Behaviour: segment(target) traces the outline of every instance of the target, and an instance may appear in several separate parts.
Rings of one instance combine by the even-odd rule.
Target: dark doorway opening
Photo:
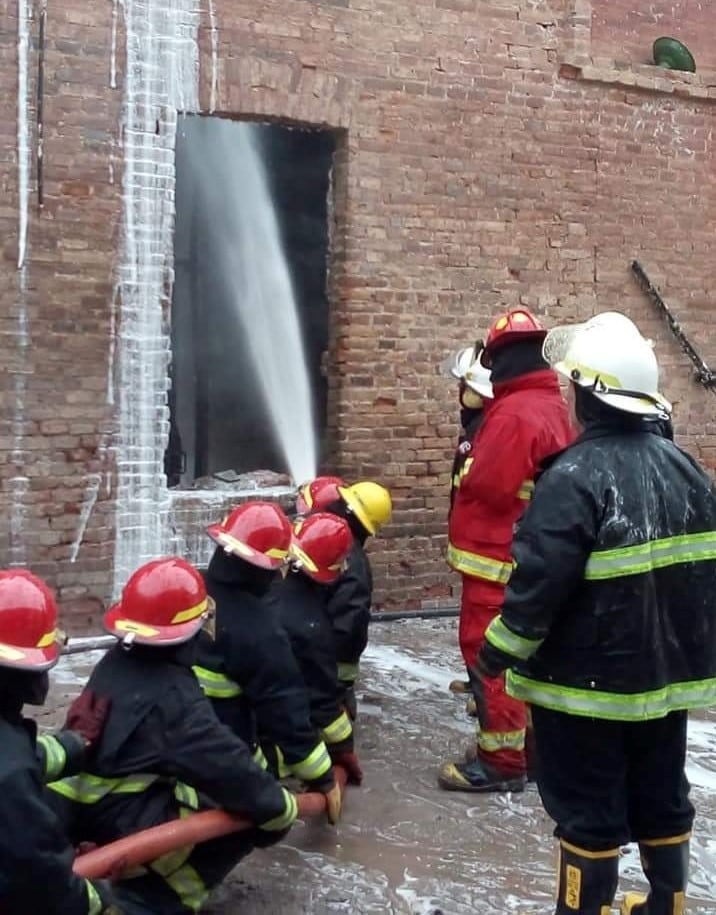
[[[227,243],[241,245],[242,238],[225,238],[222,215],[226,205],[233,205],[223,190],[236,174],[227,158],[204,169],[196,153],[212,141],[213,131],[226,129],[226,120],[189,115],[179,121],[176,150],[175,276],[171,315],[170,439],[164,460],[169,487],[200,485],[200,480],[229,470],[239,474],[263,469],[285,474],[288,470],[252,360],[251,343],[237,314],[237,299],[218,260]],[[290,275],[306,359],[317,440],[321,442],[326,422],[327,383],[321,369],[329,334],[329,306],[326,288],[329,251],[329,204],[336,139],[332,131],[296,129],[276,124],[251,124],[250,129],[264,169],[278,223],[280,238]],[[291,391],[273,391],[271,397],[291,397]],[[270,357],[281,359],[280,351]]]

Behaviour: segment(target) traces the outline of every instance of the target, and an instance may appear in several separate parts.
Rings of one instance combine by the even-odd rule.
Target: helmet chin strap
[[[648,401],[658,408],[663,418],[668,418],[670,413],[661,401],[649,394],[641,392],[620,388],[611,388],[597,375],[590,389],[596,394],[610,394]]]

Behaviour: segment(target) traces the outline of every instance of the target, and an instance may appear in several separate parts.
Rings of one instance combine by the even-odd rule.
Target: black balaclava
[[[0,668],[0,714],[8,718],[15,718],[19,716],[24,704],[41,706],[45,702],[49,689],[49,674],[45,672],[24,671],[5,668]]]
[[[490,354],[491,364],[491,380],[493,384],[505,382],[530,373],[546,369],[548,365],[542,355],[542,347],[543,341],[539,339],[532,339],[528,340],[519,340],[499,347],[494,353]]]
[[[276,574],[275,570],[261,568],[225,551],[222,547],[218,546],[215,550],[208,568],[208,575],[217,582],[239,586],[243,589],[259,597],[267,593]]]
[[[606,425],[619,428],[625,431],[648,431],[650,425],[645,418],[636,414],[632,414],[621,411],[600,400],[589,390],[573,384],[575,391],[575,412],[578,420],[584,429],[597,425]]]
[[[354,513],[350,511],[347,505],[341,498],[328,504],[324,510],[346,520],[353,536],[361,545],[364,545],[367,539],[370,534],[362,524]]]

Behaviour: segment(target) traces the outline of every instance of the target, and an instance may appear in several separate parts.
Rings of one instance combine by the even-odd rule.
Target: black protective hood
[[[265,594],[269,589],[276,575],[276,570],[263,569],[227,552],[221,547],[217,547],[211,559],[207,572],[208,577],[218,583],[237,586],[259,597]]]
[[[18,717],[24,704],[40,706],[44,704],[49,690],[49,674],[45,672],[24,671],[7,668],[0,668],[0,715],[9,719]]]
[[[542,340],[531,339],[518,341],[504,345],[491,354],[491,380],[493,385],[508,381],[527,374],[545,369],[549,367],[542,355]]]

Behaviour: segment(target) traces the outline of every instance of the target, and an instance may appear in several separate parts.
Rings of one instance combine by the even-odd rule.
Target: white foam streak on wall
[[[69,562],[74,563],[77,559],[91,513],[97,501],[100,486],[102,479],[102,475],[98,473],[87,475],[87,484],[78,523],[77,533],[71,546]]]
[[[17,267],[22,268],[25,262],[27,243],[29,198],[30,148],[28,106],[29,31],[30,13],[27,0],[18,0],[17,6],[18,12],[17,54],[18,64],[17,127],[18,185],[18,204],[19,208],[18,219],[18,252]]]
[[[218,78],[218,37],[215,8],[214,0],[209,0],[210,40],[211,38],[211,78],[210,101],[210,112],[215,112]]]
[[[164,452],[168,438],[167,375],[169,352],[168,311],[171,298],[174,209],[174,153],[177,111],[198,111],[199,48],[197,43],[199,12],[194,0],[124,0],[126,43],[126,67],[124,113],[123,235],[119,271],[119,304],[117,348],[117,397],[119,408],[119,431],[116,449],[117,503],[114,590],[116,595],[136,566],[165,552],[169,548],[168,514],[170,501],[163,469]]]
[[[119,0],[113,0],[111,34],[110,59],[110,80],[109,82],[110,88],[116,88],[116,59]]]

